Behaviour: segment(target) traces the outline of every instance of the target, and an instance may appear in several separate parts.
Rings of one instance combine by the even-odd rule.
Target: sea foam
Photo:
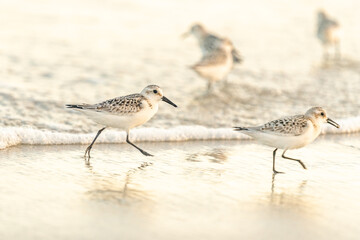
[[[201,126],[178,126],[170,129],[150,128],[145,128],[133,129],[131,132],[131,140],[135,142],[153,142],[172,141],[205,140],[241,140],[252,139],[249,137],[241,133],[233,131],[233,128],[209,128]],[[96,132],[84,134],[57,132],[32,128],[14,127],[2,127],[0,130],[0,150],[12,146],[21,144],[34,145],[76,144],[88,144],[94,139]],[[337,129],[330,125],[325,125],[322,132],[324,134],[330,133],[332,134],[351,133],[360,132],[360,116],[345,119],[337,121],[341,127]],[[125,132],[113,129],[106,129],[101,135],[97,141],[97,143],[124,143],[126,138]]]

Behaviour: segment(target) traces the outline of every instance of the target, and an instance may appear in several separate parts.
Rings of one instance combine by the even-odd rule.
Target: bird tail
[[[250,130],[248,128],[240,127],[233,127],[234,131],[239,131]]]
[[[84,109],[84,105],[78,105],[66,104],[66,106],[65,104],[66,108],[71,108],[80,109]]]
[[[243,62],[243,58],[239,52],[235,49],[233,49],[232,52],[233,62],[236,63],[241,63]]]

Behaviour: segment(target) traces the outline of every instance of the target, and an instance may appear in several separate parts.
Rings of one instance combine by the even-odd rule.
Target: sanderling
[[[277,148],[284,149],[282,156],[283,158],[299,162],[304,169],[306,169],[306,167],[302,161],[297,159],[287,157],[284,155],[287,150],[300,148],[305,146],[314,141],[319,135],[321,131],[321,124],[326,122],[338,128],[341,127],[335,122],[327,117],[326,111],[320,107],[312,107],[303,115],[297,115],[283,118],[269,122],[261,126],[255,127],[235,127],[234,130],[239,131],[252,137],[264,144],[276,148],[273,152],[273,173],[282,173],[275,170],[275,157]]]
[[[188,35],[193,34],[197,39],[203,55],[203,57],[209,54],[210,54],[220,46],[221,46],[224,41],[229,41],[228,39],[222,38],[206,31],[206,29],[200,24],[194,24],[190,29],[190,30],[182,35],[183,37],[187,37]],[[232,45],[231,53],[233,58],[233,62],[236,63],[240,63],[242,62],[242,58],[240,54],[236,48]]]
[[[329,59],[328,58],[328,47],[333,46],[334,46],[335,50],[335,56],[338,60],[340,57],[340,27],[337,21],[333,19],[330,18],[323,10],[319,10],[317,14],[317,37],[321,42],[323,46],[323,55],[325,60]]]
[[[207,55],[204,55],[202,59],[196,64],[191,67],[194,70],[201,76],[208,80],[208,90],[210,90],[213,82],[215,82],[224,79],[231,70],[233,65],[233,59],[231,53],[232,43],[226,39],[225,39],[218,48],[213,51]]]
[[[137,149],[143,154],[147,156],[153,156],[129,141],[129,131],[133,128],[144,124],[154,116],[158,110],[158,104],[161,100],[166,102],[175,107],[178,107],[174,103],[164,96],[161,88],[156,85],[149,85],[142,90],[141,93],[138,93],[107,100],[97,104],[85,104],[75,105],[69,104],[65,106],[68,108],[73,108],[82,112],[94,121],[105,126],[99,130],[96,136],[85,152],[84,158],[88,154],[89,159],[91,149],[97,138],[106,127],[112,127],[126,130],[127,136],[125,141]]]

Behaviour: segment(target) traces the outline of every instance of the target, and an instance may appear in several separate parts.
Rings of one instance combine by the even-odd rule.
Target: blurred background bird
[[[339,60],[341,56],[340,49],[340,28],[339,23],[335,20],[329,17],[327,13],[323,10],[319,10],[317,13],[317,37],[320,41],[323,46],[323,56],[324,60],[329,60],[329,49],[330,47],[334,47],[334,59],[335,59]]]
[[[208,91],[211,91],[213,83],[222,80],[226,79],[227,75],[231,70],[233,66],[233,59],[232,50],[234,49],[231,41],[227,39],[223,39],[221,42],[217,42],[218,45],[213,45],[215,46],[213,50],[204,55],[200,61],[191,67],[196,72],[202,77],[208,80]]]
[[[202,52],[203,57],[207,55],[212,54],[212,52],[217,50],[218,47],[222,45],[222,44],[225,40],[225,38],[223,38],[214,34],[208,32],[202,25],[197,23],[192,25],[188,32],[184,33],[182,36],[185,38],[192,34],[197,39]],[[238,50],[233,46],[232,47],[231,52],[234,64],[235,63],[240,63],[244,60],[243,59]],[[226,39],[227,42],[230,39]]]

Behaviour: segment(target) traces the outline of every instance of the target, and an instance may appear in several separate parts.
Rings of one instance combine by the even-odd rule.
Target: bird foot
[[[146,156],[150,156],[152,157],[155,156],[143,150],[141,150],[141,153]]]

